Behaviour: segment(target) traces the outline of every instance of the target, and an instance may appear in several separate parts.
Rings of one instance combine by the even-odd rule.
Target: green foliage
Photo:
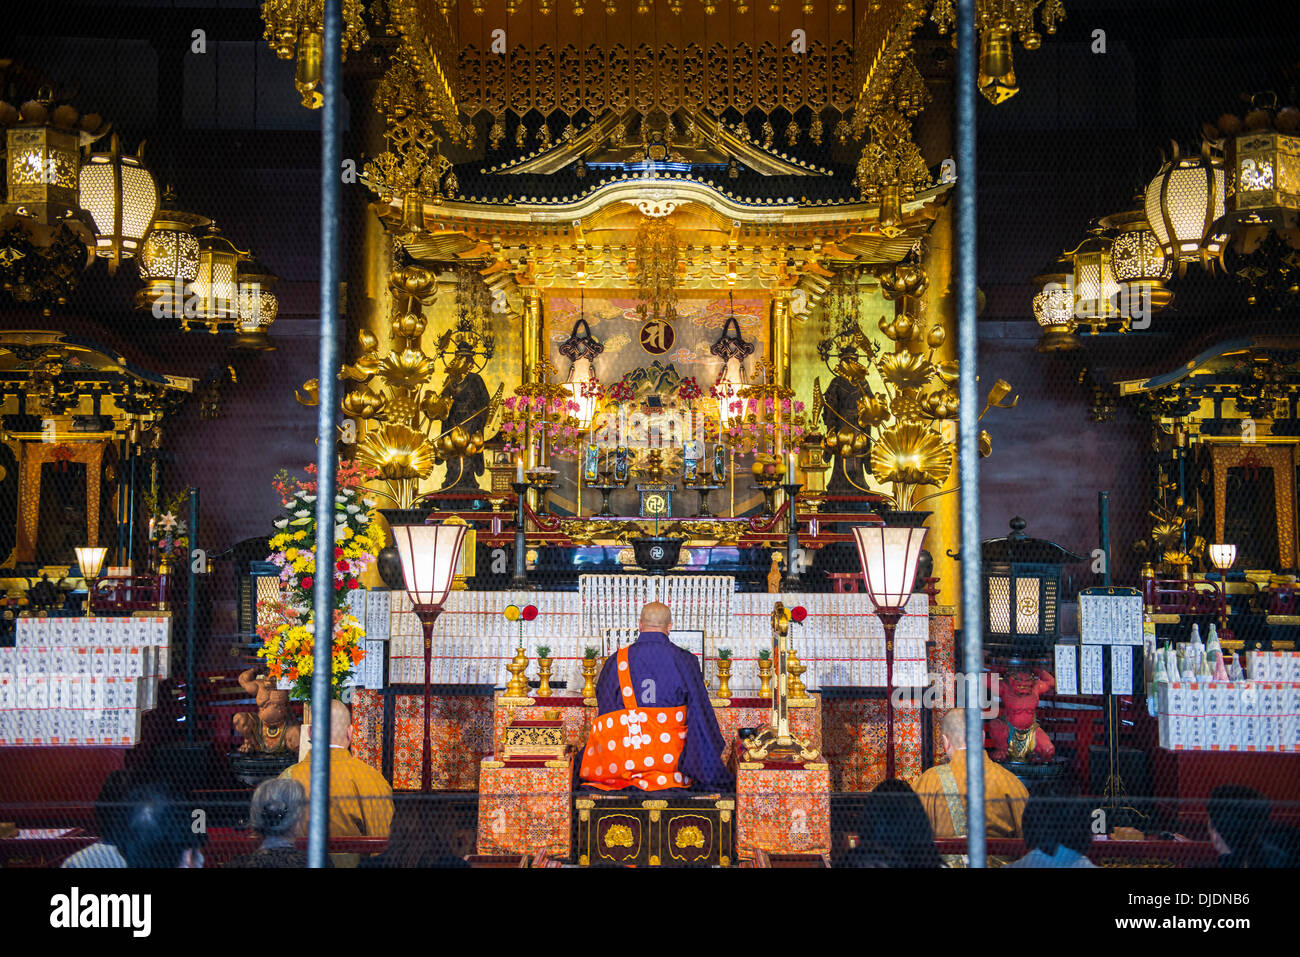
[[[718,651],[718,657],[720,661],[726,661],[731,659],[732,655],[732,650],[729,648],[720,648]]]
[[[761,649],[758,653],[758,657],[760,661],[768,661],[771,657],[771,649]]]
[[[589,660],[597,658],[599,654],[599,649],[593,646],[586,646],[584,649],[584,658]]]
[[[546,659],[550,657],[551,650],[549,646],[543,645],[538,645],[536,648],[537,654],[539,659]]]

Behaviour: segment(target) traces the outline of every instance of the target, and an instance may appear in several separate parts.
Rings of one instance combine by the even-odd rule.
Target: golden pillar
[[[775,372],[774,383],[786,387],[791,387],[792,352],[791,347],[791,321],[789,292],[782,290],[773,297],[770,314],[770,329],[771,361]]]
[[[522,376],[525,383],[539,382],[539,372],[545,349],[544,332],[544,323],[541,296],[541,290],[533,287],[523,289],[524,299],[524,309],[521,331]]]
[[[928,525],[932,531],[927,547],[934,560],[934,575],[939,577],[938,604],[957,607],[956,625],[960,628],[960,565],[947,555],[948,551],[957,552],[960,547],[960,491],[953,491],[960,483],[961,477],[956,464],[956,421],[942,423],[943,437],[953,447],[954,465],[948,481],[940,491],[948,492],[922,505],[935,513]],[[957,359],[957,324],[955,312],[955,298],[951,293],[953,242],[953,224],[950,209],[945,207],[931,229],[924,265],[929,277],[929,285],[925,299],[925,318],[928,326],[941,325],[947,334],[944,342],[935,352],[936,361],[943,362]],[[960,375],[976,375],[979,370],[962,368]]]

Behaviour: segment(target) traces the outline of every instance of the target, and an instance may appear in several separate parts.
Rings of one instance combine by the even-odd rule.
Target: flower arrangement
[[[148,537],[150,552],[159,561],[182,561],[189,549],[189,537],[187,523],[178,516],[184,513],[188,499],[188,494],[184,490],[168,498],[161,498],[156,489],[143,493],[143,503],[149,515],[148,526]]]
[[[577,455],[579,448],[580,424],[576,416],[583,409],[565,385],[552,384],[555,368],[545,361],[541,369],[541,381],[522,384],[515,389],[515,394],[503,400],[504,411],[502,427],[503,451],[510,455],[526,453],[531,443],[558,456]]]
[[[619,403],[633,401],[635,397],[635,392],[631,384],[627,381],[627,377],[625,376],[610,387],[608,391],[608,397],[612,400]]]
[[[269,560],[280,568],[282,598],[258,601],[258,634],[264,644],[257,655],[267,661],[269,676],[293,682],[292,697],[303,698],[310,696],[314,625],[313,589],[318,575],[314,510],[318,487],[316,480],[300,480],[281,470],[271,484],[279,492],[285,513],[273,522],[278,532],[271,537]],[[332,561],[334,635],[332,689],[337,696],[344,676],[365,656],[358,642],[365,635],[362,625],[348,610],[348,594],[360,587],[359,578],[382,546],[383,536],[371,513],[377,502],[364,497],[363,483],[373,478],[375,471],[342,462],[338,468],[335,501],[335,546]],[[305,471],[314,476],[316,467],[308,465]]]
[[[704,394],[695,377],[689,376],[682,380],[677,392],[678,399],[688,404],[699,398]]]

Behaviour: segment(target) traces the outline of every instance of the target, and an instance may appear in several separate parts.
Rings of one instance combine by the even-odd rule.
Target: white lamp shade
[[[1211,235],[1211,225],[1225,214],[1225,169],[1198,156],[1171,161],[1148,185],[1145,195],[1145,207],[1148,223],[1167,256],[1182,261],[1198,260],[1202,247],[1214,253],[1221,244],[1219,238]]]
[[[912,594],[920,553],[928,530],[923,527],[911,527],[876,525],[859,525],[852,528],[861,561],[867,592],[879,612],[901,612]]]
[[[400,557],[406,589],[413,603],[418,606],[443,606],[453,583],[461,549],[468,526],[444,524],[394,524],[391,528]]]
[[[1208,550],[1211,563],[1217,569],[1221,571],[1228,570],[1236,561],[1237,547],[1233,544],[1211,544]]]
[[[97,255],[116,261],[133,256],[150,227],[158,208],[158,193],[153,177],[136,156],[122,156],[116,134],[109,153],[91,155],[79,170],[80,201],[83,208],[90,214],[95,225]]]
[[[84,546],[74,548],[79,568],[83,578],[97,577],[102,567],[106,557],[107,547],[96,547]]]

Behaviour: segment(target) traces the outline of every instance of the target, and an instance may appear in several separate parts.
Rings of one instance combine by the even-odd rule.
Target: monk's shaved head
[[[350,742],[350,732],[351,718],[348,706],[336,699],[332,699],[330,705],[330,744],[341,747],[347,747]],[[319,737],[316,729],[322,725],[315,725],[312,732],[314,743]]]
[[[965,710],[961,708],[955,708],[948,711],[943,717],[941,727],[941,735],[948,740],[951,751],[965,749]]]
[[[640,617],[640,631],[647,631],[667,633],[671,630],[671,613],[668,605],[658,602],[650,602],[643,607]]]

